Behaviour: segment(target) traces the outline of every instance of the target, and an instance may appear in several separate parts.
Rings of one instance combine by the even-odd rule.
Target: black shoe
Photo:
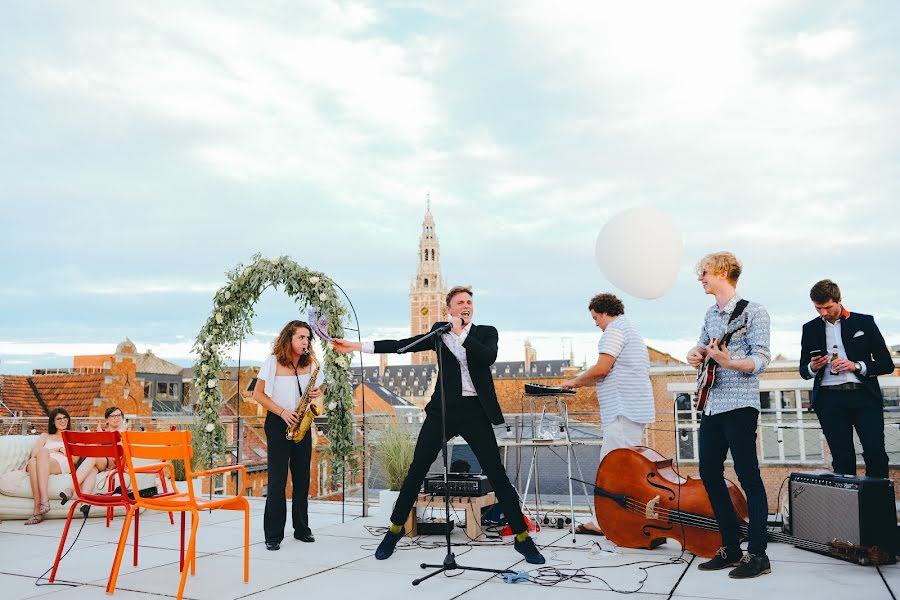
[[[82,504],[82,505],[79,510],[81,511],[84,516],[84,517],[88,517],[90,510],[92,505],[88,504]]]
[[[404,531],[401,528],[401,531],[397,533],[392,533],[389,529],[388,531],[376,550],[375,557],[378,560],[384,560],[390,557],[393,553],[397,543],[401,540],[404,535]]]
[[[764,556],[759,556],[748,553],[741,559],[740,563],[736,568],[729,572],[729,577],[737,579],[755,578],[761,575],[771,573],[771,566],[768,557]]]
[[[267,550],[272,551],[276,551],[280,549],[280,542],[267,542],[269,541],[265,542],[266,548]]]
[[[744,554],[738,545],[733,547],[721,547],[711,560],[698,564],[698,570],[709,571],[718,570],[739,565]]]
[[[514,549],[526,558],[526,562],[533,564],[545,564],[545,559],[539,551],[531,537],[527,537],[520,543],[517,539],[514,543]]]
[[[67,496],[65,492],[61,492],[60,491],[59,496],[61,500],[61,505],[65,505],[69,500],[69,496]]]
[[[315,542],[315,538],[311,532],[308,532],[304,534],[300,534],[294,531],[294,538],[301,541],[309,543]]]

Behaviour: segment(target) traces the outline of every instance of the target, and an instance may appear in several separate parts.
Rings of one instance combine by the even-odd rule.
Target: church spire
[[[423,219],[419,243],[418,265],[415,279],[410,289],[410,311],[411,335],[417,335],[428,332],[433,324],[445,317],[445,297],[447,293],[440,266],[440,245],[437,237],[435,223],[430,206],[430,193],[426,193],[426,212]],[[430,353],[413,353],[412,358],[413,364],[434,364],[434,356]]]

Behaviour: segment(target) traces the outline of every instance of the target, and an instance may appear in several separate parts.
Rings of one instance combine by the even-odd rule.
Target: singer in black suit
[[[493,487],[502,510],[516,536],[515,547],[530,563],[541,564],[545,561],[529,536],[516,491],[509,480],[502,462],[492,426],[505,422],[497,398],[490,369],[496,360],[498,349],[498,333],[495,327],[471,323],[474,309],[471,288],[458,286],[451,289],[447,296],[448,322],[437,322],[431,331],[450,325],[449,331],[443,333],[438,378],[432,398],[425,408],[426,418],[419,433],[412,463],[403,483],[391,516],[392,525],[375,554],[377,559],[388,559],[403,534],[402,527],[411,511],[428,470],[442,449],[441,400],[442,386],[446,405],[446,432],[448,440],[456,435],[462,436],[468,443]],[[359,344],[337,339],[332,344],[337,352],[358,351],[380,353],[394,353],[412,343],[411,351],[428,351],[434,348],[434,339],[421,335],[401,340],[384,340]]]
[[[815,283],[810,292],[810,297],[820,317],[807,322],[802,329],[800,375],[806,379],[815,378],[809,408],[815,411],[832,454],[834,473],[856,475],[856,457],[852,434],[855,427],[862,446],[867,476],[888,478],[888,457],[885,450],[883,406],[883,397],[877,377],[894,372],[894,365],[885,341],[872,316],[848,311],[841,303],[841,293],[837,284],[827,279]],[[838,357],[832,361],[832,353],[836,346]]]

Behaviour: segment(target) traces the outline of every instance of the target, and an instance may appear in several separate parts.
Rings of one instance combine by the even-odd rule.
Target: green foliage
[[[302,314],[310,305],[318,307],[320,313],[328,318],[329,335],[337,339],[344,336],[342,322],[347,313],[330,279],[322,273],[309,270],[284,255],[272,261],[256,254],[248,266],[239,265],[227,274],[228,283],[216,292],[212,312],[197,336],[193,350],[200,359],[195,363],[193,383],[200,397],[196,407],[197,420],[193,432],[196,464],[202,469],[213,467],[224,458],[227,448],[225,430],[219,419],[219,409],[225,400],[217,378],[226,365],[225,352],[253,332],[251,321],[255,315],[254,306],[265,289],[280,286],[295,300]],[[352,392],[349,356],[335,353],[328,345],[323,362],[327,385],[324,401],[329,427],[329,445],[326,450],[332,478],[339,482],[346,466],[357,468],[358,453],[352,417]]]
[[[385,479],[390,490],[396,491],[400,490],[401,485],[412,462],[415,446],[415,440],[412,435],[399,424],[396,420],[392,420],[377,431],[377,438],[375,443],[373,460],[380,473]]]

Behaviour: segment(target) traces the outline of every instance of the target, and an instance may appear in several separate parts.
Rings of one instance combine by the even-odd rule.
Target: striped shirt
[[[751,373],[718,367],[715,373],[715,381],[710,391],[705,413],[713,415],[741,408],[750,407],[760,410],[759,375],[770,363],[770,318],[764,306],[751,301],[738,319],[746,323],[746,329],[732,337],[727,346],[731,359],[739,360],[750,357],[755,366]],[[705,316],[698,343],[704,346],[708,346],[713,336],[721,341],[726,330],[726,326],[740,297],[736,294],[721,310],[716,303],[709,308]]]
[[[649,356],[647,347],[642,337],[631,321],[624,316],[620,316],[611,321],[602,335],[598,345],[599,353],[613,356],[615,361],[610,371],[597,384],[597,390],[601,419],[604,424],[612,423],[618,416],[623,416],[637,423],[644,424],[655,422],[655,407],[649,375]]]

